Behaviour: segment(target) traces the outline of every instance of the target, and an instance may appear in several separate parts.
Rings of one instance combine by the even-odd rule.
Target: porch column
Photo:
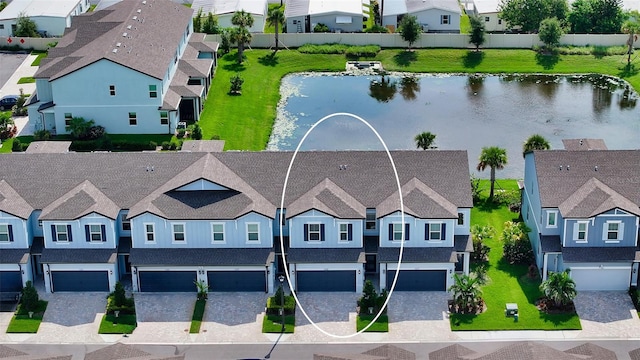
[[[542,281],[546,281],[547,280],[547,276],[548,258],[548,253],[544,253],[543,256],[543,262],[542,277]]]
[[[463,268],[464,274],[468,276],[470,271],[470,254],[469,252],[465,252],[463,258],[464,263]]]

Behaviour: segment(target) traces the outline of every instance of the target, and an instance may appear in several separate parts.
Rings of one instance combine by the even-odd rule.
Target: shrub
[[[101,126],[97,125],[99,126],[92,126],[88,129],[86,133],[82,135],[81,139],[84,140],[92,140],[97,139],[105,135],[106,133],[105,128]]]
[[[380,310],[384,304],[388,295],[385,289],[379,296],[377,293],[373,284],[370,280],[366,280],[363,289],[363,295],[357,300],[357,304],[359,307],[359,315],[364,315],[377,314]],[[386,308],[381,312],[386,313]]]
[[[107,296],[107,305],[106,310],[107,314],[113,314],[117,311],[119,311],[119,315],[135,315],[135,303],[133,297],[129,298],[126,297],[126,293],[124,288],[120,282],[117,282],[115,286],[115,290]]]
[[[242,86],[244,82],[244,78],[243,80],[239,75],[238,73],[230,78],[230,89],[229,93],[232,94],[241,94]]]
[[[476,204],[480,199],[481,194],[481,190],[480,186],[481,182],[480,179],[472,175],[470,180],[472,193],[473,203]]]
[[[16,138],[17,139],[14,139],[12,146],[12,151],[15,152],[21,152],[22,150],[22,145],[20,140]]]
[[[506,261],[511,264],[530,264],[533,260],[533,252],[527,234],[528,230],[524,224],[525,223],[517,223],[509,221],[504,223],[504,228],[501,237],[501,239],[504,245],[503,256]]]
[[[220,135],[212,135],[211,138],[211,140],[220,140]]]
[[[315,33],[326,33],[330,32],[330,30],[328,26],[322,23],[319,23],[314,26],[313,31]]]
[[[201,127],[197,124],[194,124],[193,127],[190,137],[195,140],[201,140],[202,138],[202,131]]]
[[[23,89],[19,89],[20,94],[17,100],[17,101],[16,105],[12,108],[12,114],[15,116],[26,116],[28,113],[28,109],[23,105],[25,104],[28,97],[25,93],[24,95]]]
[[[280,315],[281,304],[282,300],[281,296],[284,296],[284,315],[291,315],[295,313],[295,306],[296,308],[295,298],[291,295],[285,295],[282,286],[279,286],[274,295],[267,299],[267,304],[266,315]]]
[[[371,27],[364,30],[365,33],[388,33],[389,31],[387,28],[377,24],[376,24]]]
[[[185,137],[186,131],[185,129],[178,129],[176,136],[179,139],[181,139]]]
[[[162,150],[170,150],[171,143],[169,141],[165,141],[161,143]]]
[[[39,296],[36,290],[31,281],[27,281],[26,285],[22,288],[21,305],[23,310],[28,311],[34,311],[38,308],[39,302]]]
[[[135,142],[124,140],[119,140],[117,141],[113,141],[111,145],[111,150],[122,151],[136,151],[155,150],[157,145],[155,142],[145,142],[147,143],[139,142]],[[103,150],[109,150],[108,148]]]
[[[483,226],[476,224],[471,227],[471,235],[473,243],[474,250],[471,254],[471,262],[476,263],[484,262],[488,261],[488,254],[491,248],[484,243],[485,239],[492,238],[495,234],[495,229],[489,225]]]
[[[51,132],[47,130],[38,130],[34,132],[34,140],[45,141],[50,139],[51,137]]]
[[[345,51],[345,55],[348,57],[375,57],[380,51],[380,46],[376,45],[369,45],[365,46],[354,46],[348,47]]]

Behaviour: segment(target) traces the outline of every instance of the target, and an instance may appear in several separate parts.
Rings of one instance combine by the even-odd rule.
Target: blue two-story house
[[[570,275],[576,283],[578,290],[624,290],[632,286],[637,286],[640,255],[638,247],[640,208],[640,150],[548,150],[525,153],[525,171],[522,210],[523,219],[531,230],[529,235],[532,243],[537,265],[544,280],[550,271],[570,270]],[[580,140],[574,140],[580,144],[586,143]]]

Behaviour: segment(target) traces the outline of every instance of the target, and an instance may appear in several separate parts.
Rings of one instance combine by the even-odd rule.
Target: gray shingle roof
[[[271,248],[169,248],[158,249],[138,248],[132,248],[130,252],[130,262],[135,266],[165,265],[168,266],[214,266],[255,265],[266,266],[274,262],[275,256]]]
[[[26,264],[28,260],[29,256],[29,249],[3,249],[0,252],[0,264]]]
[[[461,252],[472,252],[474,251],[472,239],[470,235],[454,235],[454,247],[456,251]]]
[[[4,180],[0,180],[0,211],[11,214],[26,220],[34,209],[29,204],[11,185]]]
[[[640,213],[640,185],[640,150],[603,150],[582,151],[548,150],[533,152],[542,208],[558,208],[566,201],[564,205],[567,211],[574,209],[582,213],[577,204],[581,201],[590,201],[581,204],[589,207],[589,213],[600,211],[608,207],[623,206],[634,208],[626,210],[636,214]]]
[[[636,251],[639,250],[635,247],[562,247],[563,261],[566,262],[629,262],[634,260],[636,256]]]
[[[473,359],[480,360],[511,360],[515,359],[522,360],[547,360],[551,359],[558,360],[576,360],[580,357],[571,355],[543,344],[531,342],[518,342],[499,349],[492,353]]]
[[[251,206],[252,201],[245,195],[236,191],[173,191],[168,193],[162,194],[152,201],[153,206],[161,210],[161,215],[166,218],[171,219],[189,220],[192,219],[235,219],[247,213],[247,209]]]
[[[359,202],[329,179],[324,180],[287,206],[287,218],[290,218],[310,210],[315,209],[338,218],[363,219],[366,214],[366,207]]]
[[[457,258],[454,249],[442,247],[404,247],[402,262],[437,262],[442,263],[457,262]],[[378,260],[381,262],[398,262],[400,251],[399,253],[400,248],[380,247],[378,251]]]
[[[457,207],[452,203],[415,177],[402,186],[404,212],[418,218],[457,218]],[[399,207],[399,198],[396,191],[381,203],[377,208],[377,216],[381,217],[397,211]]]
[[[402,360],[416,360],[416,354],[412,352],[396,346],[390,344],[386,344],[364,352],[363,354],[375,356],[380,356],[384,358]]]
[[[362,248],[334,248],[330,249],[326,248],[290,248],[287,253],[286,260],[291,263],[365,263],[365,254]]]
[[[60,197],[43,209],[39,219],[42,220],[53,220],[76,219],[95,212],[111,219],[116,219],[120,209],[110,198],[100,191],[97,187],[87,180],[83,182],[70,191]]]
[[[603,360],[617,360],[617,356],[616,353],[608,349],[599,346],[592,343],[585,343],[578,346],[567,350],[564,352],[571,354],[588,356],[592,359]]]
[[[187,140],[182,143],[181,151],[186,152],[222,152],[224,147],[224,140]]]
[[[621,195],[611,188],[595,178],[591,178],[564,201],[558,207],[563,217],[568,218],[589,218],[605,212],[611,209],[618,208],[623,210],[640,216],[640,207],[630,200]]]
[[[594,150],[606,150],[608,149],[603,139],[563,139],[562,142],[564,146],[565,150],[575,151]]]
[[[42,251],[41,263],[80,263],[103,264],[107,263],[111,264],[115,264],[117,259],[117,254],[115,249],[58,249],[44,248]]]
[[[43,61],[34,77],[54,79],[61,77],[102,59],[117,63],[158,79],[163,79],[165,74],[176,54],[177,47],[181,40],[190,21],[193,10],[167,0],[129,0],[119,2],[103,10],[88,13],[74,17],[73,23],[55,48],[49,50],[48,61]],[[118,48],[118,52],[112,52],[114,48]],[[121,46],[117,47],[118,42]]]
[[[72,142],[70,141],[35,141],[30,143],[28,147],[25,152],[30,153],[61,153],[68,152],[70,146]]]
[[[461,345],[457,344],[453,344],[445,347],[433,352],[429,353],[429,360],[455,360],[460,359],[470,355],[475,354],[475,352]]]
[[[562,248],[560,236],[556,235],[543,235],[540,236],[541,246],[541,250],[543,253],[554,252],[561,252]]]

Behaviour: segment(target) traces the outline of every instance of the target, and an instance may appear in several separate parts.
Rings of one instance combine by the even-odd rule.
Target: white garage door
[[[590,268],[586,269],[573,267],[570,272],[570,274],[576,284],[577,290],[628,290],[630,283],[630,277],[631,271],[630,267],[626,268],[617,267],[613,268],[609,268],[605,267],[601,269],[597,268],[597,269]]]

